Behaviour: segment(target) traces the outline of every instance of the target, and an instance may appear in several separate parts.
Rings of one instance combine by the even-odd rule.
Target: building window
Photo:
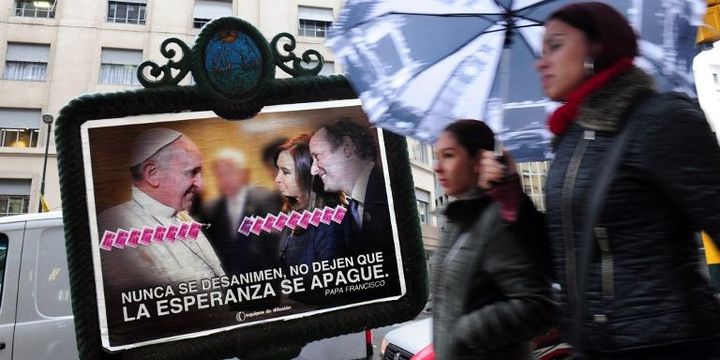
[[[429,213],[429,209],[430,193],[426,191],[420,189],[416,189],[415,192],[419,218],[421,224],[429,224],[429,219],[428,217]]]
[[[107,22],[137,24],[145,24],[146,20],[146,4],[144,0],[126,0],[124,1],[108,1],[108,9]]]
[[[0,216],[18,215],[19,214],[28,213],[30,194],[30,189],[31,181],[23,179],[0,179]]]
[[[435,199],[435,203],[436,207],[440,207],[441,208],[445,207],[448,203],[449,199],[447,195],[446,194],[442,194],[442,195],[438,197]],[[435,178],[436,183],[437,182],[437,178]]]
[[[300,6],[298,9],[298,23],[299,21],[298,34],[301,36],[317,37],[326,38],[328,30],[332,24],[333,20],[333,14],[332,9],[308,7]]]
[[[193,20],[193,28],[198,29],[202,28],[205,25],[211,21],[211,19],[207,18],[198,18],[194,17]]]
[[[427,145],[415,139],[411,138],[407,138],[407,142],[409,147],[410,155],[410,159],[426,165],[430,165],[430,159],[428,153],[432,151],[429,149],[429,145]]]
[[[193,27],[197,29],[202,28],[207,23],[214,19],[232,15],[232,1],[214,0],[196,0],[194,5],[193,14]]]
[[[46,81],[47,67],[49,56],[49,45],[41,44],[13,43],[8,43],[6,57],[4,80],[39,81]]]
[[[38,143],[41,114],[40,109],[3,108],[0,108],[0,147],[15,147],[19,148],[36,147]]]
[[[39,129],[4,128],[0,128],[0,146],[5,147],[18,147],[22,148],[29,147],[36,147],[39,134]]]
[[[545,211],[544,196],[544,188],[546,180],[548,166],[548,162],[526,162],[518,164],[518,167],[524,192],[531,198],[538,210]]]
[[[15,16],[31,17],[42,18],[54,18],[55,14],[55,0],[36,1],[38,0],[17,0],[15,7]]]
[[[142,61],[142,50],[117,49],[109,48],[102,48],[100,71],[99,83],[106,84],[140,85],[137,76],[137,70],[139,65]]]

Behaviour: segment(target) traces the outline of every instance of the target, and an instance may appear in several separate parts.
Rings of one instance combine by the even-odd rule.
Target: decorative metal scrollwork
[[[190,70],[191,66],[190,53],[190,48],[182,41],[176,38],[167,38],[161,45],[161,53],[165,58],[169,59],[167,64],[161,66],[151,61],[146,61],[140,64],[137,71],[137,76],[139,81],[144,87],[149,88],[177,85],[187,74]],[[168,47],[171,43],[178,46],[182,53],[178,61],[172,60],[176,54],[176,50]],[[149,74],[155,79],[150,79],[145,76],[145,70],[149,67]],[[175,77],[172,73],[173,69],[180,71]]]
[[[318,51],[310,49],[304,52],[301,57],[297,57],[293,51],[296,47],[296,40],[291,34],[283,32],[276,35],[272,40],[270,44],[271,50],[275,59],[275,65],[293,77],[301,77],[318,75],[322,69],[324,64],[324,60],[322,56]],[[288,53],[287,55],[281,54],[278,48],[278,42],[283,39],[288,39],[288,43],[283,44],[282,50]],[[310,64],[311,61],[317,61],[314,67],[304,67],[301,63]],[[292,62],[292,67],[288,67],[287,62]]]

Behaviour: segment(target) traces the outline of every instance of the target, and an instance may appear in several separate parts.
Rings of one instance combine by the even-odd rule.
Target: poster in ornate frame
[[[310,341],[409,320],[419,313],[427,298],[427,273],[405,138],[370,127],[347,80],[341,75],[318,76],[324,59],[311,49],[299,57],[294,54],[295,39],[287,33],[278,34],[269,44],[253,26],[237,18],[218,18],[204,27],[192,49],[177,39],[166,39],[160,51],[168,60],[164,66],[148,61],[139,66],[138,76],[145,89],[115,93],[85,95],[70,102],[59,113],[56,135],[69,271],[79,352],[82,359],[147,358],[290,358]],[[253,173],[240,207],[258,210],[243,213],[228,235],[219,235],[220,217],[209,210],[223,198],[223,177],[231,171],[227,164],[219,166],[221,153],[235,153],[235,161]],[[262,163],[260,153],[278,138],[289,140],[271,155],[270,170]],[[283,170],[309,173],[300,193],[312,194],[312,203],[289,184],[301,175],[283,174]],[[369,198],[375,184],[380,184],[383,204]],[[195,85],[177,85],[191,71]],[[275,79],[276,67],[290,74],[292,78]],[[299,166],[298,145],[310,160]],[[367,133],[370,143],[351,134]],[[323,250],[309,251],[311,245]],[[354,167],[341,168],[351,161]]]

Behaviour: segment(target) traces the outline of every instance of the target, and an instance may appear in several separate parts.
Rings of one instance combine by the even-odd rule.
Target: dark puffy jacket
[[[539,248],[546,245],[542,219],[528,198],[524,197],[517,221],[511,225],[504,223],[500,217],[499,206],[488,197],[481,195],[475,198],[455,201],[450,204],[445,212],[448,222],[445,227],[440,247],[433,258],[433,345],[439,360],[480,359],[526,360],[531,358],[530,339],[542,333],[550,327],[553,306],[549,298],[549,281],[546,273],[540,270]]]
[[[612,182],[594,230],[596,251],[590,267],[583,299],[587,305],[583,327],[586,347],[595,352],[614,351],[720,338],[720,308],[700,270],[703,264],[694,232],[705,230],[717,243],[720,239],[720,149],[699,107],[685,96],[665,94],[660,105],[649,108],[643,105],[632,108],[642,99],[644,76],[635,71],[608,85],[585,101],[579,118],[556,143],[556,153],[548,175],[546,190],[547,219],[557,279],[562,287],[559,298],[564,310],[560,317],[560,328],[572,343],[573,304],[576,300],[578,261],[582,246],[579,241],[588,209],[589,196],[617,131],[614,125],[620,124],[629,113],[637,115],[627,121],[640,121],[640,131],[630,142]]]

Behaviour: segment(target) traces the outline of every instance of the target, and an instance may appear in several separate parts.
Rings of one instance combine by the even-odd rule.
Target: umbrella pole
[[[500,112],[499,120],[500,118],[499,126],[497,130],[498,133],[502,133],[504,128],[504,114],[505,104],[508,98],[509,90],[509,67],[510,49],[508,45],[503,47],[500,62],[500,99],[499,114]],[[495,147],[495,156],[501,156],[503,152],[503,146],[501,141],[496,136]]]
[[[502,51],[501,57],[500,82],[500,94],[502,106],[500,110],[504,110],[504,105],[508,98],[509,88],[509,63],[510,51],[509,47],[505,46]]]

